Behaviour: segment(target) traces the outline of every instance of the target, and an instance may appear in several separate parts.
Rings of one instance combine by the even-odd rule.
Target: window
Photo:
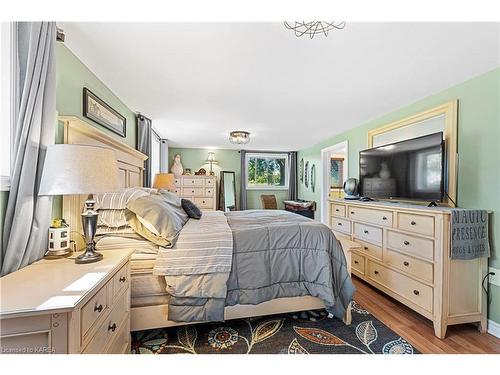
[[[424,152],[417,155],[417,190],[422,191],[431,191],[439,189],[441,181],[442,161],[442,157],[441,153],[429,152]]]
[[[160,138],[158,134],[153,130],[152,133],[151,156],[151,185],[153,184],[154,178],[157,173],[160,173]]]
[[[12,83],[14,65],[13,62],[14,54],[12,50],[13,30],[13,24],[4,22],[0,24],[0,73],[1,77],[0,84],[0,97],[1,149],[1,154],[0,187],[2,191],[10,190],[11,154],[11,133],[13,118],[13,112],[12,101],[14,85]]]
[[[247,189],[266,190],[288,190],[289,177],[288,154],[257,153],[250,153],[246,155],[246,171],[247,179],[246,183]]]

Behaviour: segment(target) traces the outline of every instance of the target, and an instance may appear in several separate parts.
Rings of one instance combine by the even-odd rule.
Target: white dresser
[[[361,249],[352,249],[350,262],[353,274],[386,293],[434,322],[435,336],[445,338],[447,325],[475,322],[481,323],[479,327],[482,332],[486,332],[486,297],[482,290],[481,281],[487,271],[487,258],[468,260],[450,260],[450,210],[446,208],[431,208],[416,205],[368,202],[350,202],[340,199],[330,200],[330,226],[338,238],[345,236],[361,245]]]
[[[43,259],[8,275],[0,278],[0,287],[2,292],[0,298],[0,353],[115,353],[130,353],[130,269],[129,260],[133,250],[102,251],[104,258],[99,262],[87,264],[75,264],[73,257],[54,260]]]
[[[199,207],[204,210],[217,210],[216,187],[216,176],[194,176],[182,176],[175,179],[175,193],[179,195],[181,198],[185,198],[191,200]]]

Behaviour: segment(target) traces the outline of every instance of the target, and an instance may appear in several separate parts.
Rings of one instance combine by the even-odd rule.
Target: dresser
[[[358,277],[419,313],[433,322],[435,335],[444,339],[448,325],[477,322],[482,333],[486,331],[486,296],[483,292],[481,282],[487,271],[487,258],[468,260],[450,260],[450,209],[443,207],[430,208],[416,205],[374,202],[355,202],[332,198],[329,203],[330,227],[338,238],[345,237],[359,244],[360,248],[352,250],[350,259],[352,274]]]
[[[217,210],[216,187],[216,176],[194,176],[182,176],[175,179],[175,188],[174,192],[182,198],[188,199],[192,201],[203,210]]]
[[[111,250],[102,252],[105,257],[99,262],[87,264],[74,264],[74,257],[51,260],[43,259],[8,275],[0,278],[0,353],[130,353],[130,256],[134,250]]]

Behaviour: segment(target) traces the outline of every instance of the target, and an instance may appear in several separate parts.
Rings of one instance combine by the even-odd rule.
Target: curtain
[[[22,22],[14,24],[14,37],[13,46],[18,62],[14,80],[16,87],[13,100],[15,105],[12,153],[11,184],[5,217],[0,261],[1,265],[1,276],[17,270],[41,258],[46,251],[52,206],[52,197],[37,195],[47,146],[54,143],[56,118],[56,91],[54,46],[56,39],[56,25],[52,22]]]
[[[247,200],[246,179],[247,179],[246,172],[246,155],[247,151],[243,150],[240,151],[241,163],[241,168],[240,189],[240,210],[246,210],[247,208]]]
[[[298,196],[297,197],[298,192],[297,159],[297,153],[298,152],[294,151],[293,152],[289,152],[289,182],[288,199],[291,200],[296,200]]]
[[[143,187],[151,187],[151,160],[152,138],[152,121],[142,115],[138,114],[136,119],[137,127],[137,150],[143,153],[149,157],[145,162],[144,171]]]

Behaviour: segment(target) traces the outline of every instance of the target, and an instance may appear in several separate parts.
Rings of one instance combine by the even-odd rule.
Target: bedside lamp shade
[[[158,189],[174,190],[175,186],[174,182],[175,178],[174,174],[170,173],[159,173],[155,175],[153,184],[153,188]]]
[[[41,181],[41,183],[38,195],[60,195],[87,194],[119,190],[118,166],[114,151],[104,148],[92,146],[60,144],[48,146]]]

